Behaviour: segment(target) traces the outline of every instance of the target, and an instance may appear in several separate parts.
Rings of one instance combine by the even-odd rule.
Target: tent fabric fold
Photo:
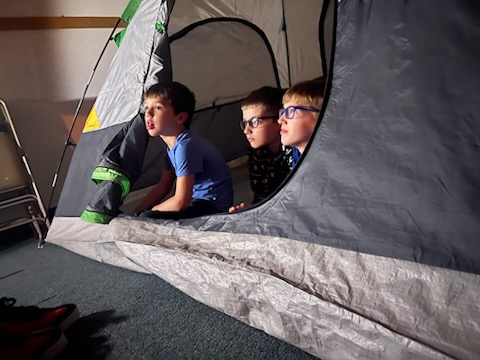
[[[189,230],[167,226],[160,226],[153,221],[133,219],[129,217],[116,217],[108,226],[92,225],[99,230],[84,235],[81,240],[70,241],[76,232],[85,227],[77,218],[55,219],[57,226],[49,235],[51,242],[99,261],[137,271],[155,274],[194,298],[321,358],[347,358],[445,359],[450,358],[474,359],[480,350],[478,340],[478,323],[469,320],[480,317],[480,310],[476,303],[480,279],[477,275],[437,268],[400,260],[393,262],[386,258],[281,238]],[[452,299],[452,286],[462,293]],[[461,316],[466,312],[468,317]]]

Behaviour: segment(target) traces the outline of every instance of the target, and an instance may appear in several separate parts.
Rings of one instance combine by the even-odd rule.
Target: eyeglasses
[[[248,124],[251,128],[257,128],[262,120],[265,119],[278,119],[278,117],[276,116],[263,116],[261,117],[253,117],[248,120],[244,119],[243,118],[241,122],[240,120],[240,126],[242,130],[245,130]]]
[[[320,112],[320,110],[316,108],[312,107],[294,106],[289,106],[286,108],[281,108],[279,111],[279,117],[280,117],[285,114],[286,119],[293,119],[295,115],[296,110],[302,110],[314,112]]]

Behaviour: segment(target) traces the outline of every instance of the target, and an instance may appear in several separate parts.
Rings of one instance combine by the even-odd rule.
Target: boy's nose
[[[252,129],[251,129],[250,125],[247,124],[245,127],[244,131],[243,129],[244,134],[247,134],[252,133]]]
[[[281,115],[277,121],[279,125],[280,123],[280,125],[287,122],[285,116],[285,114],[282,114],[282,117]]]

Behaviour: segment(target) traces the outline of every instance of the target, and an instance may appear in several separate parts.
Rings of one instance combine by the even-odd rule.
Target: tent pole
[[[290,65],[290,60],[289,51],[287,30],[286,24],[285,11],[284,0],[282,0],[282,9],[283,25],[282,29],[284,33],[285,39],[286,49],[287,63],[288,83],[288,87],[292,86],[291,76]]]
[[[68,146],[77,146],[70,141],[72,133],[80,111],[82,105],[85,99],[87,92],[97,68],[111,40],[113,39],[114,33],[121,21],[121,18],[118,18],[117,22],[113,28],[100,54],[92,71],[88,80],[82,96],[79,102],[75,111],[73,120],[71,125],[69,131],[67,138],[64,145],[63,151],[54,176],[52,183],[52,188],[48,202],[47,211],[49,211],[53,197],[58,176],[63,160],[65,156],[66,150]]]

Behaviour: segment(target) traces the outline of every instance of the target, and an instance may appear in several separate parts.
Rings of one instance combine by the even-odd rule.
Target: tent
[[[468,1],[439,1],[434,15],[430,2],[344,0],[340,1],[235,1],[143,0],[132,18],[73,157],[53,222],[46,240],[93,259],[137,271],[156,274],[194,298],[323,359],[374,358],[445,358],[476,359],[480,351],[480,207],[478,92],[480,77],[480,7]],[[199,105],[191,128],[210,139],[229,161],[246,154],[241,133],[238,129],[239,101],[250,91],[264,85],[287,86],[322,74],[328,77],[328,88],[316,132],[300,162],[277,192],[254,208],[233,214],[221,214],[177,221],[141,219],[122,214],[105,225],[82,222],[80,215],[99,188],[89,178],[105,154],[126,155],[130,148],[113,146],[115,138],[134,131],[143,90],[155,81],[178,80],[196,92]],[[123,199],[158,180],[160,143],[141,140],[142,163],[119,190]]]

